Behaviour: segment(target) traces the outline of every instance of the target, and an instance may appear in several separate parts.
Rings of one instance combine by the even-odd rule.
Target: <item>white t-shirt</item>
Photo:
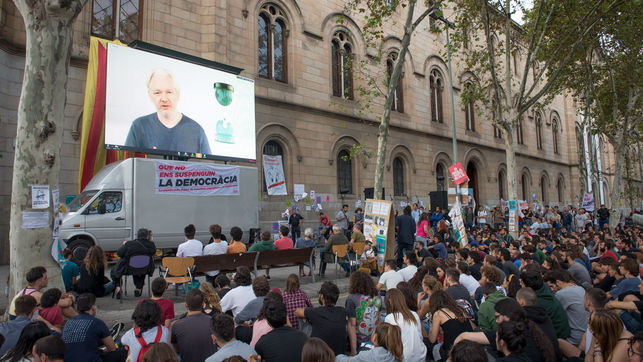
[[[213,255],[226,254],[227,252],[228,245],[226,241],[221,240],[220,242],[213,242],[207,245],[203,249],[203,255]],[[216,276],[220,272],[217,270],[205,272],[208,275],[212,277]]]
[[[138,355],[140,351],[141,346],[134,333],[134,327],[125,333],[121,339],[121,344],[129,347],[129,361],[137,361]],[[146,343],[150,343],[154,342],[157,332],[158,328],[152,328],[142,333],[142,336]],[[169,343],[169,330],[165,327],[161,325],[162,331],[160,342]]]
[[[587,223],[588,218],[588,214],[584,213],[585,214],[578,214],[575,216],[576,226],[579,228],[584,228],[586,223]]]
[[[403,281],[404,281],[403,278],[397,271],[393,270],[388,270],[390,271],[385,272],[380,276],[379,283],[384,284],[387,290],[389,289],[396,288],[397,284]]]
[[[239,286],[232,289],[222,298],[220,303],[223,313],[227,312],[228,310],[232,311],[234,317],[235,316],[242,311],[249,301],[254,300],[256,297],[252,288],[252,284],[247,286]]]
[[[410,323],[404,319],[401,313],[389,314],[385,317],[385,322],[390,324],[399,326],[401,330],[401,341],[403,345],[403,354],[405,362],[424,362],[426,356],[427,350],[422,338],[421,325],[419,318],[416,312],[412,311],[411,312],[416,321],[415,324]]]
[[[486,222],[487,212],[484,210],[480,211],[478,211],[477,214],[478,223],[481,224],[486,224]]]
[[[469,293],[472,297],[479,286],[480,288],[480,284],[473,276],[465,274],[460,274],[459,281],[459,283],[465,287]]]
[[[176,256],[179,257],[184,257],[203,256],[203,245],[201,241],[194,239],[190,239],[179,245]]]
[[[403,281],[407,282],[414,276],[417,271],[417,267],[415,265],[411,265],[399,270],[398,272],[403,279]]]

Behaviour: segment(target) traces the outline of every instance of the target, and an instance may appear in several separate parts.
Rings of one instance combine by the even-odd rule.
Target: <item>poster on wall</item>
[[[263,166],[265,183],[268,195],[287,195],[287,191],[283,166],[281,156],[275,156],[263,155]]]

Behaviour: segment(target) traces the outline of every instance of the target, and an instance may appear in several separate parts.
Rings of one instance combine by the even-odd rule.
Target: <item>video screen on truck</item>
[[[202,158],[256,161],[256,151],[254,87],[253,80],[214,69],[159,55],[109,43],[107,55],[105,128],[105,148],[157,154]]]

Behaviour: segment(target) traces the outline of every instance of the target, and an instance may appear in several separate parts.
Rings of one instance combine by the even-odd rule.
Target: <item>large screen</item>
[[[108,47],[106,81],[105,138],[105,148],[187,157],[214,159],[255,161],[256,157],[254,86],[253,80],[214,69],[167,57],[110,43]]]

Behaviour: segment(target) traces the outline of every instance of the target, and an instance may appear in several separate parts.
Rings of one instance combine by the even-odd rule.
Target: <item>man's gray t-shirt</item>
[[[337,214],[335,219],[344,217],[344,219],[336,222],[340,227],[344,229],[348,229],[348,217],[346,213],[342,210],[340,210]]]
[[[210,148],[208,140],[202,127],[194,120],[184,115],[182,117],[178,124],[171,128],[168,128],[162,124],[158,118],[157,113],[153,113],[133,120],[125,144],[126,147],[132,147],[149,150],[154,149],[168,151],[175,151],[208,154],[212,154]]]
[[[220,362],[230,357],[235,356],[240,356],[245,359],[248,359],[249,355],[256,354],[256,351],[249,345],[237,340],[235,340],[228,343],[221,348],[215,353],[206,359],[205,362]]]
[[[584,308],[584,303],[585,289],[579,286],[576,285],[564,288],[558,291],[555,295],[567,313],[569,324],[571,331],[570,337],[568,337],[567,341],[575,345],[579,343],[583,334],[587,329],[588,313]]]

